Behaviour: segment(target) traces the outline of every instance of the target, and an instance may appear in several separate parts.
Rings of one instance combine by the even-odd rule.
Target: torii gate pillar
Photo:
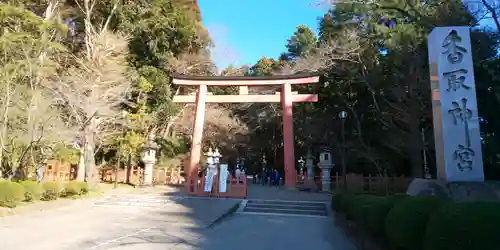
[[[289,187],[296,187],[296,170],[295,165],[294,146],[293,121],[293,110],[292,89],[291,84],[286,83],[282,85],[281,99],[281,103],[283,112],[283,135],[284,157],[285,185]]]
[[[205,118],[205,113],[207,90],[207,85],[199,85],[196,97],[196,106],[194,123],[192,137],[192,144],[190,149],[190,153],[188,173],[188,179],[199,174],[196,172],[201,158],[202,142],[204,122]]]

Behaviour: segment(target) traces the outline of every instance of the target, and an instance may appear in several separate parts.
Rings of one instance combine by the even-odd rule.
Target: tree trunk
[[[126,170],[127,170],[126,179],[126,183],[128,184],[132,184],[130,178],[132,174],[132,157],[130,153],[129,153],[127,157]]]
[[[2,107],[3,114],[2,115],[2,125],[0,135],[0,169],[3,165],[3,155],[4,149],[6,144],[8,127],[9,114],[10,108],[9,110],[10,104],[11,94],[9,81],[7,81],[6,84],[6,91],[4,91],[5,95],[5,99],[3,104]]]
[[[83,145],[81,148],[80,146],[79,152],[80,156],[79,157],[79,161],[77,170],[76,179],[78,181],[85,181],[85,148]]]
[[[94,131],[90,128],[86,128],[85,131],[85,146],[84,148],[85,152],[84,156],[85,160],[85,172],[86,182],[92,187],[94,186],[95,182],[94,174],[95,172],[95,156],[94,158],[95,144]]]
[[[418,72],[419,72],[417,68],[420,64],[419,55],[412,54],[412,62],[409,66],[408,83],[409,83],[408,90],[408,99],[409,103],[408,105],[412,120],[409,125],[410,138],[408,143],[409,147],[411,166],[411,176],[415,178],[419,178],[423,177],[423,168],[422,151],[423,145],[421,140],[420,117],[420,112],[418,100],[419,85],[418,76]]]
[[[420,132],[420,128],[418,120],[417,121],[411,124],[410,125],[410,139],[409,143],[410,149],[411,171],[411,176],[415,178],[422,178],[423,176],[423,166],[422,153],[421,151],[423,146],[421,141]]]

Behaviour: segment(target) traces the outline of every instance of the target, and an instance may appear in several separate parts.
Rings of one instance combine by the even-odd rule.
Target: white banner
[[[213,180],[216,174],[217,174],[217,170],[216,166],[212,166],[207,168],[206,179],[205,178],[204,192],[211,192],[212,190]]]
[[[227,192],[227,181],[229,172],[228,171],[228,165],[226,164],[220,164],[219,181],[219,192]]]

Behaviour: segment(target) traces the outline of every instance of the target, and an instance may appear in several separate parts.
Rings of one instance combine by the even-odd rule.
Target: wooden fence
[[[346,175],[347,186],[347,190],[351,192],[361,193],[378,194],[401,194],[406,193],[408,187],[412,179],[404,176],[398,177],[370,176],[372,175],[365,176],[350,174]],[[344,185],[344,178],[336,174],[332,179],[332,190],[341,190]]]
[[[49,160],[45,169],[45,172],[43,177],[43,181],[67,181],[74,180],[76,177],[76,166],[72,166],[71,164],[58,161],[54,160]]]
[[[346,175],[346,187],[348,191],[357,193],[380,194],[400,194],[405,193],[412,179],[404,176],[398,177],[394,177],[372,176],[371,175],[365,176],[351,174]],[[337,173],[331,178],[331,188],[333,191],[338,190],[342,190],[344,187],[344,178]],[[303,175],[297,175],[297,185],[303,185],[307,177]],[[314,181],[320,190],[321,188],[321,176],[315,176]]]
[[[47,162],[44,175],[43,181],[70,181],[76,179],[76,174],[77,168],[73,165],[53,160]],[[181,167],[174,168],[158,167],[153,170],[153,183],[156,185],[180,185],[185,182],[182,169]],[[139,167],[133,167],[130,169],[122,169],[118,170],[118,183],[128,183],[137,185],[141,183],[143,173],[143,169]],[[114,167],[104,167],[96,170],[96,177],[100,181],[106,183],[113,183],[115,180],[115,171]]]
[[[185,180],[183,176],[183,172],[181,167],[173,168],[158,167],[153,170],[153,184],[158,185],[179,185],[184,184]],[[138,167],[134,167],[131,169],[120,169],[118,172],[118,182],[123,183],[140,184],[142,179],[143,173],[143,169]],[[113,183],[115,180],[116,172],[114,168],[109,167],[100,169],[99,173],[99,177],[102,182]]]

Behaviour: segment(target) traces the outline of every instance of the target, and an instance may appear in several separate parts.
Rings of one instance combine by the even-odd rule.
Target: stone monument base
[[[446,198],[461,201],[500,201],[500,182],[496,181],[478,182],[448,182],[440,180],[431,180],[416,178],[411,181],[406,193],[412,196],[430,196]]]
[[[312,181],[308,181],[306,180],[304,184],[297,187],[298,190],[301,191],[312,192],[316,192],[320,191],[316,184]]]

